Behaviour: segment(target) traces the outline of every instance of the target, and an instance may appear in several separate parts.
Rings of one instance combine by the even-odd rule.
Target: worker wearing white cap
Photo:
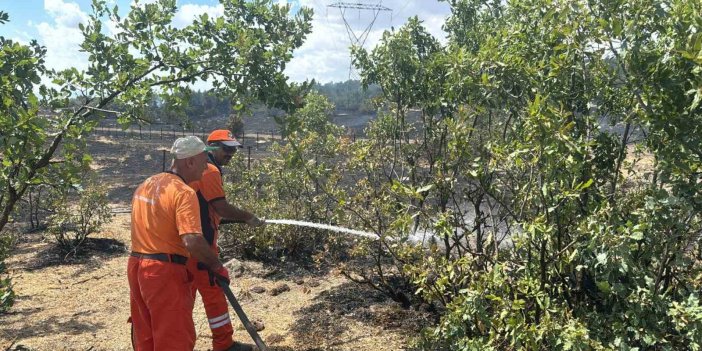
[[[195,343],[195,332],[192,314],[194,299],[191,289],[193,277],[185,266],[190,257],[205,265],[219,278],[229,282],[229,273],[212,251],[202,234],[199,205],[196,193],[187,183],[199,180],[207,166],[207,151],[211,151],[198,137],[190,136],[177,139],[170,150],[174,159],[173,170],[149,177],[135,191],[132,202],[131,223],[131,254],[128,260],[128,279],[130,290],[130,299],[132,331],[132,343],[135,350],[193,350]]]

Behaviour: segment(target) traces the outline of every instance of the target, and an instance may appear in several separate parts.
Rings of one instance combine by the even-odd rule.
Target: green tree
[[[332,82],[324,84],[316,84],[314,88],[321,94],[327,97],[335,106],[337,110],[345,110],[365,112],[373,111],[371,100],[378,96],[380,92],[378,85],[371,85],[364,90],[359,81],[353,80],[348,80],[344,82]]]
[[[56,173],[53,161],[60,146],[63,159],[59,166],[65,173],[64,182],[73,182],[79,165],[90,160],[78,154],[82,137],[91,131],[102,116],[102,110],[114,104],[124,107],[118,121],[125,126],[141,116],[155,94],[159,94],[172,107],[183,108],[188,84],[201,80],[211,81],[215,91],[238,97],[241,103],[255,99],[288,111],[294,109],[300,96],[309,88],[309,84],[289,84],[283,71],[295,48],[299,47],[310,30],[311,10],[303,7],[295,16],[289,17],[290,6],[279,6],[267,1],[222,0],[224,15],[215,19],[204,14],[184,28],[176,28],[170,23],[177,9],[175,0],[160,0],[153,3],[134,5],[123,19],[116,8],[108,8],[105,1],[94,0],[88,23],[79,24],[84,37],[81,49],[88,55],[89,67],[84,72],[73,68],[57,72],[44,68],[45,49],[34,42],[27,46],[0,37],[0,60],[2,103],[0,114],[2,167],[0,181],[0,230],[6,225],[16,203],[31,185],[43,183],[46,177]],[[105,33],[104,24],[107,19],[117,22],[118,33],[111,36]],[[79,104],[67,110],[70,100],[78,97]],[[42,76],[53,82],[51,86],[41,84]],[[48,110],[40,112],[40,105]]]
[[[241,163],[247,161],[242,157],[235,159],[236,166],[243,170],[237,173],[233,182],[228,184],[227,191],[257,214],[267,217],[297,219],[315,222],[339,223],[339,200],[346,197],[338,183],[345,166],[339,161],[344,159],[349,141],[342,138],[343,128],[333,124],[331,118],[334,107],[327,98],[314,91],[305,97],[304,106],[284,118],[285,142],[281,144],[275,143],[271,146],[272,156],[254,161],[250,166]],[[263,230],[237,228],[228,232],[226,237],[235,250],[246,256],[268,259],[298,259],[309,262],[311,256],[320,259],[338,243],[343,242],[343,238],[326,231],[300,227],[278,226],[268,226]]]
[[[633,348],[700,349],[700,263],[695,254],[700,248],[701,211],[700,104],[701,4],[697,3],[634,1],[513,1],[451,0],[452,15],[446,22],[450,42],[443,48],[428,44],[415,22],[385,36],[371,54],[356,48],[354,59],[365,82],[379,84],[391,114],[380,117],[369,130],[366,147],[357,150],[355,167],[369,171],[365,181],[355,184],[354,194],[362,196],[357,208],[368,208],[365,217],[376,216],[381,244],[375,246],[375,282],[394,282],[382,276],[394,265],[394,274],[409,276],[419,297],[443,310],[441,323],[423,336],[426,349],[628,349]],[[423,114],[417,137],[410,137],[401,112],[411,108],[420,108]],[[428,228],[432,239],[422,249],[402,244],[414,228]],[[641,157],[652,157],[652,166],[636,164]]]

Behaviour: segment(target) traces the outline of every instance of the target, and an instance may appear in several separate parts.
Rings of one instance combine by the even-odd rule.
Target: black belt
[[[135,252],[131,252],[131,256],[144,259],[148,259],[160,261],[165,262],[169,262],[178,264],[185,265],[188,259],[187,257],[175,254],[158,253],[154,254],[147,254]]]

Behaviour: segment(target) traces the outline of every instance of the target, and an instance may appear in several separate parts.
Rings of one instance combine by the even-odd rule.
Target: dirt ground
[[[0,315],[0,350],[130,350],[130,343],[128,286],[126,279],[127,250],[129,243],[129,214],[119,214],[113,223],[91,242],[91,254],[65,263],[49,242],[43,241],[40,233],[25,236],[7,263],[12,276],[17,299],[9,314]],[[359,287],[333,272],[322,275],[294,268],[266,267],[260,263],[235,261],[229,267],[242,276],[233,280],[233,289],[250,319],[263,322],[265,328],[259,333],[272,350],[401,350],[406,348],[409,335],[417,332],[406,328],[418,315],[400,308],[376,293]],[[211,341],[204,311],[198,297],[194,314],[198,336],[196,350],[208,350]],[[235,339],[251,342],[247,333],[231,311],[235,326]],[[274,297],[267,293],[280,284],[285,284],[291,289]],[[266,293],[255,293],[250,290],[255,287],[266,288]]]
[[[86,254],[66,260],[43,232],[22,234],[7,263],[17,297],[14,305],[8,313],[0,315],[0,350],[130,350],[129,291],[126,276],[126,267],[130,243],[128,203],[135,187],[147,177],[162,170],[162,151],[173,140],[127,140],[106,136],[99,136],[90,141],[91,153],[100,178],[109,188],[109,197],[115,213],[113,221],[100,232],[91,236],[86,244]],[[403,350],[409,348],[410,341],[427,322],[428,317],[418,312],[404,310],[374,290],[361,287],[349,281],[333,268],[322,271],[308,270],[292,264],[272,266],[258,262],[234,260],[228,265],[234,276],[232,289],[251,320],[262,322],[265,328],[259,332],[271,350]],[[211,344],[211,338],[201,301],[198,296],[194,313],[197,335],[196,350],[208,350]],[[244,328],[230,309],[237,340],[252,343]],[[284,283],[290,290],[272,297],[270,291]],[[265,150],[260,150],[254,157],[263,157]],[[259,293],[253,291],[261,288],[267,291]]]

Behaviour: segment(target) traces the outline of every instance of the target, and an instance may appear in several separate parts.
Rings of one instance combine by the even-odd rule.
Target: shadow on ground
[[[67,251],[53,243],[38,252],[33,261],[26,264],[26,269],[30,271],[50,267],[64,265],[86,265],[85,268],[74,273],[74,276],[80,275],[87,270],[93,270],[104,264],[104,260],[114,257],[124,255],[127,251],[126,245],[120,241],[109,238],[87,238],[77,251]]]
[[[323,291],[314,299],[312,304],[296,312],[297,320],[290,332],[294,335],[296,340],[304,340],[309,345],[331,347],[337,347],[354,341],[360,338],[372,337],[374,335],[366,335],[344,340],[341,335],[348,330],[348,322],[360,322],[371,326],[379,331],[384,330],[395,329],[407,334],[415,334],[425,327],[429,325],[430,316],[427,312],[423,312],[402,308],[377,290],[351,282],[347,282],[329,290]],[[310,351],[315,349],[304,349]]]
[[[321,250],[317,248],[308,252],[293,255],[283,250],[273,250],[262,252],[252,253],[242,248],[241,243],[248,240],[238,230],[242,230],[233,225],[220,226],[220,239],[218,243],[223,262],[234,260],[242,262],[256,262],[261,268],[250,273],[269,281],[290,281],[322,279],[338,268],[340,264],[349,262],[353,241],[349,240],[345,242],[337,241],[333,250]]]
[[[56,317],[52,317],[44,320],[34,322],[35,327],[16,329],[6,329],[0,326],[0,335],[10,335],[17,340],[29,338],[48,334],[57,333],[73,335],[90,334],[94,333],[106,327],[103,323],[89,323],[79,320],[83,315],[77,314],[66,320],[63,320]],[[7,350],[28,350],[25,346],[19,344]]]

